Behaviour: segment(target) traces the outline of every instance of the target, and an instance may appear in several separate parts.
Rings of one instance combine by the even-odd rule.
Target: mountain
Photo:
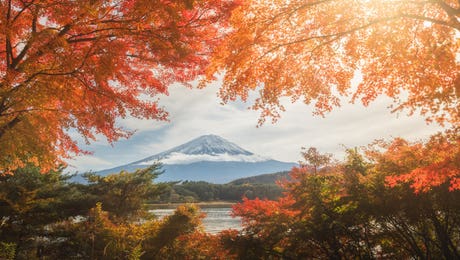
[[[248,177],[237,179],[230,182],[228,184],[236,185],[253,184],[275,184],[276,182],[284,179],[291,180],[290,176],[289,175],[290,171],[284,171],[282,172],[278,172],[274,173],[264,174]]]
[[[241,148],[237,145],[226,140],[220,136],[212,135],[204,135],[186,143],[163,152],[132,163],[129,165],[150,165],[159,160],[164,164],[186,164],[204,161],[241,161],[254,162],[267,160],[266,159]]]
[[[164,172],[158,179],[158,181],[178,181],[182,180],[199,181],[205,181],[213,183],[225,183],[237,179],[266,173],[270,173],[289,170],[297,164],[289,162],[282,162],[258,155],[246,150],[231,142],[217,135],[204,135],[176,147],[132,163],[113,168],[100,171],[96,174],[105,175],[122,171],[120,170],[133,171],[140,168],[144,168],[156,162],[162,162]]]

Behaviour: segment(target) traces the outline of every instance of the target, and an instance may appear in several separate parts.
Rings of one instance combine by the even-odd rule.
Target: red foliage
[[[230,13],[238,2],[230,0],[195,1],[132,0],[116,1],[85,0],[79,1],[68,0],[56,1],[47,0],[36,1],[9,0],[0,2],[0,155],[0,170],[6,172],[21,166],[26,162],[31,162],[42,167],[44,171],[55,166],[64,157],[83,152],[71,138],[68,129],[76,129],[87,141],[95,139],[97,135],[105,136],[110,143],[121,137],[128,137],[131,133],[116,126],[116,119],[130,115],[139,118],[165,120],[168,114],[151,98],[159,94],[168,94],[167,87],[174,82],[187,83],[203,73],[209,62],[209,55],[219,42],[225,30]]]
[[[298,213],[298,211],[289,208],[295,201],[289,197],[283,197],[276,201],[273,201],[265,199],[262,200],[258,198],[251,200],[245,197],[244,197],[242,202],[234,205],[232,215],[242,217],[243,226],[249,226],[254,224],[254,220],[262,221],[265,219],[271,219],[275,216],[282,217],[292,217]]]
[[[460,139],[459,128],[446,131],[446,134],[439,134],[432,136],[428,142],[424,143],[422,142],[410,143],[402,139],[396,139],[390,143],[380,143],[380,147],[387,149],[383,152],[379,152],[375,151],[368,153],[370,157],[379,162],[378,166],[382,171],[387,172],[392,175],[386,178],[388,185],[393,186],[403,182],[411,183],[411,187],[417,192],[421,192],[428,191],[431,187],[438,186],[446,182],[450,183],[449,190],[456,190],[460,189]]]

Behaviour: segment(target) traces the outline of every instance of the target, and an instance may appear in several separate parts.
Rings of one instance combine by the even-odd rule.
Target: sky
[[[387,98],[381,97],[366,107],[358,103],[354,104],[345,103],[323,117],[313,115],[311,107],[300,102],[294,103],[283,99],[286,110],[274,125],[269,119],[262,127],[257,127],[260,112],[248,109],[251,104],[237,102],[223,105],[217,95],[220,83],[216,81],[203,89],[191,89],[176,85],[170,87],[168,96],[159,96],[159,101],[169,113],[169,121],[141,120],[132,118],[120,119],[119,124],[127,129],[136,130],[135,134],[128,139],[119,140],[111,146],[102,138],[88,146],[82,145],[86,150],[92,151],[92,155],[81,156],[68,160],[69,166],[67,170],[73,172],[97,171],[122,165],[145,158],[184,143],[202,135],[209,134],[218,135],[256,154],[287,162],[297,162],[301,160],[300,152],[302,147],[316,147],[322,152],[332,153],[339,160],[343,159],[345,147],[349,148],[367,145],[376,139],[401,137],[414,141],[427,138],[432,134],[442,130],[440,126],[433,124],[427,125],[423,117],[416,115],[408,116],[404,113],[394,114],[387,108],[392,102]],[[76,140],[83,140],[75,135]]]

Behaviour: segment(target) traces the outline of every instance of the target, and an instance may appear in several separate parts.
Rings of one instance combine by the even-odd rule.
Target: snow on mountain
[[[132,163],[132,165],[150,165],[160,160],[164,164],[188,164],[203,161],[211,161],[216,162],[221,161],[232,162],[230,161],[239,162],[258,162],[270,160],[270,158],[256,155],[219,136],[213,135],[204,135],[186,143],[153,156],[148,157],[136,162]]]
[[[219,136],[215,135],[203,135],[186,143],[166,151],[163,153],[170,153],[195,154],[223,154],[225,153],[233,155],[243,154],[246,155],[251,155],[254,154]]]
[[[248,177],[266,173],[270,173],[290,170],[297,163],[278,161],[252,153],[221,137],[214,135],[204,135],[178,146],[157,154],[129,164],[97,172],[97,174],[104,175],[120,172],[122,170],[129,171],[133,171],[140,168],[144,168],[154,163],[159,162],[163,164],[164,173],[160,175],[157,181],[178,181],[182,180],[199,181],[205,181],[215,183],[225,183],[238,178]]]

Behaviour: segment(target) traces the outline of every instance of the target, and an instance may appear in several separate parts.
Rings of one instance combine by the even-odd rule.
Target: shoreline
[[[210,202],[205,202],[185,203],[166,203],[150,204],[146,204],[146,205],[149,210],[158,209],[174,209],[181,205],[188,204],[192,204],[196,205],[201,208],[230,208],[235,204],[239,202],[218,201],[212,201]]]

